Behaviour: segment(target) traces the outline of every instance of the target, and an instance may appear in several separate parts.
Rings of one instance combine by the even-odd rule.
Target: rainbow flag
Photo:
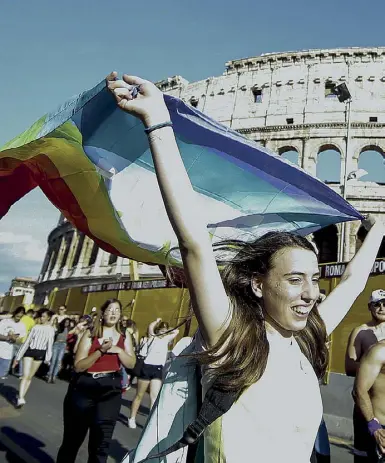
[[[44,116],[23,133],[0,149],[0,218],[4,216],[12,205],[35,187],[40,187],[48,198],[76,228],[92,238],[100,247],[109,252],[143,262],[158,264],[166,263],[169,249],[178,243],[169,223],[158,187],[147,139],[140,121],[118,109],[104,82],[69,100],[55,111]],[[298,167],[184,103],[179,99],[166,95],[164,99],[169,109],[181,155],[197,195],[196,199],[214,241],[226,238],[251,240],[271,230],[291,231],[306,235],[328,225],[363,218],[352,206],[327,186]]]

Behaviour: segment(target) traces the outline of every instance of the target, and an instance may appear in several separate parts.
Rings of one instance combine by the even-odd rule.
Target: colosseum
[[[159,88],[164,92],[179,98],[222,123],[229,126],[275,152],[296,163],[312,175],[316,176],[342,195],[363,214],[373,213],[385,221],[385,169],[383,163],[385,148],[385,48],[345,48],[269,54],[226,62],[224,74],[191,83],[179,75],[158,82]],[[47,252],[36,289],[35,301],[40,304],[52,289],[101,282],[122,281],[146,277],[157,278],[161,276],[157,268],[141,264],[137,265],[125,259],[111,255],[100,249],[88,238],[74,230],[62,217],[57,227],[49,235]],[[359,247],[365,234],[359,223],[352,222],[344,226],[331,226],[314,234],[313,238],[319,250],[321,263],[350,260]],[[334,92],[335,86],[345,83],[352,98],[341,103]],[[385,257],[385,242],[383,242],[378,257]]]

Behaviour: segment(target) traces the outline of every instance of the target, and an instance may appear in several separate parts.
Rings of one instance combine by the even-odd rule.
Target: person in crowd
[[[385,359],[385,339],[371,346],[361,359],[355,382],[355,391],[354,398],[365,421],[367,438],[365,449],[368,457],[367,462],[372,463],[385,462]]]
[[[239,240],[221,243],[221,269],[219,270],[200,204],[192,187],[175,139],[169,113],[160,90],[152,83],[137,77],[125,75],[118,81],[116,72],[107,77],[107,85],[121,109],[141,119],[146,129],[155,169],[166,211],[178,240],[191,299],[199,327],[196,337],[196,358],[201,364],[204,399],[214,380],[217,387],[237,397],[231,408],[204,430],[204,458],[215,460],[223,459],[228,463],[253,460],[273,463],[285,461],[308,463],[311,455],[322,417],[322,405],[319,383],[326,370],[328,354],[327,338],[341,321],[365,286],[384,234],[384,226],[372,216],[363,221],[368,233],[362,246],[347,266],[339,284],[322,303],[318,304],[320,275],[315,249],[307,239],[296,234],[284,232],[270,232],[255,241],[246,242]],[[134,88],[139,92],[133,97]]]
[[[126,316],[125,326],[122,325],[122,332],[124,332],[126,336],[131,336],[131,337],[135,352],[139,343],[139,332],[135,322],[127,317]],[[124,392],[130,389],[133,380],[135,376],[134,373],[134,369],[128,369],[122,368],[122,388]]]
[[[25,336],[26,332],[25,325],[20,321],[25,313],[25,308],[20,305],[13,313],[11,318],[5,318],[0,321],[0,379],[2,380],[6,379],[10,369],[12,360],[14,353],[14,347],[18,341],[19,341]]]
[[[58,311],[52,318],[51,322],[53,326],[57,329],[59,325],[65,318],[69,318],[67,314],[67,306],[64,304],[63,304],[59,306]]]
[[[359,367],[361,359],[366,352],[375,344],[379,341],[385,339],[385,292],[382,288],[372,292],[368,304],[368,308],[371,315],[371,320],[353,329],[349,337],[347,347],[345,358],[345,370],[347,376],[355,377]],[[367,461],[367,453],[372,440],[367,429],[367,423],[359,408],[355,402],[353,412],[354,450],[354,459],[355,463],[363,463]]]
[[[131,369],[135,363],[135,355],[130,337],[124,338],[120,332],[120,320],[122,309],[120,301],[116,299],[109,299],[102,306],[92,332],[88,330],[82,337],[75,359],[75,370],[78,374],[73,377],[70,384],[63,404],[64,426],[63,440],[57,456],[57,463],[74,463],[79,449],[89,430],[89,440],[88,447],[90,463],[103,463],[107,461],[110,443],[121,405],[121,365]]]
[[[51,323],[52,312],[47,309],[42,309],[39,311],[40,319],[40,323],[33,326],[26,340],[19,349],[14,364],[14,368],[23,359],[23,375],[20,383],[19,394],[17,401],[17,407],[21,407],[26,404],[25,397],[32,380],[43,361],[48,365],[52,356],[52,350],[55,334],[55,330]]]
[[[138,376],[137,391],[134,399],[132,403],[131,412],[128,424],[131,429],[137,428],[136,421],[136,416],[145,393],[150,387],[150,407],[152,407],[157,397],[161,387],[163,378],[163,370],[166,363],[169,350],[169,344],[178,334],[180,330],[170,330],[168,322],[162,322],[160,317],[148,326],[148,337],[142,338],[140,345],[140,354],[144,357],[144,361]]]
[[[73,371],[75,355],[82,336],[90,325],[90,317],[86,315],[81,317],[76,325],[74,320],[70,320],[69,325],[69,331],[67,336],[66,349],[62,364],[62,371],[66,373],[66,376],[71,375]]]
[[[55,338],[52,351],[52,356],[48,373],[47,378],[47,383],[54,383],[60,370],[62,363],[63,358],[66,351],[67,345],[67,338],[69,333],[71,329],[71,322],[73,321],[68,318],[64,318],[59,324],[58,330],[56,331]]]
[[[14,349],[14,359],[17,355],[17,353],[21,346],[25,341],[28,335],[32,328],[35,324],[35,321],[38,315],[37,312],[30,308],[22,318],[21,321],[24,325],[26,330],[24,337],[20,339],[20,343],[15,344]],[[22,366],[22,362],[19,362],[18,366],[13,372],[17,377],[21,378],[23,373]]]
[[[129,317],[125,315],[123,315],[121,319],[120,326],[121,324],[120,328],[123,334],[124,332],[125,334],[125,331],[127,327],[127,323],[129,319]]]

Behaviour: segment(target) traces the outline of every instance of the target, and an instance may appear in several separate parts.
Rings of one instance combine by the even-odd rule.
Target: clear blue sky
[[[131,73],[155,80],[178,74],[191,81],[223,73],[225,61],[272,52],[317,48],[385,45],[383,26],[385,4],[383,0],[372,0],[368,6],[357,0],[335,2],[330,0],[319,2],[277,0],[273,2],[214,0],[177,1],[111,2],[96,0],[69,0],[62,2],[43,0],[2,0],[0,8],[0,145],[18,134],[46,112],[51,110],[71,96],[91,87],[113,69]],[[0,292],[6,290],[13,275],[36,276],[39,272],[47,235],[58,219],[58,213],[37,190],[16,205],[0,223]]]

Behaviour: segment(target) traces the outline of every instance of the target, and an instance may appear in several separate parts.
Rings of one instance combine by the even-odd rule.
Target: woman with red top
[[[119,325],[122,309],[120,301],[115,299],[110,299],[104,303],[97,318],[92,331],[88,330],[83,336],[77,349],[74,368],[76,373],[69,386],[67,394],[64,400],[64,432],[63,441],[57,456],[57,463],[74,463],[79,449],[83,442],[89,429],[89,454],[88,463],[103,463],[107,461],[109,448],[116,422],[119,414],[121,403],[121,366],[128,368],[133,368],[136,362],[131,337],[124,338],[119,329]]]

